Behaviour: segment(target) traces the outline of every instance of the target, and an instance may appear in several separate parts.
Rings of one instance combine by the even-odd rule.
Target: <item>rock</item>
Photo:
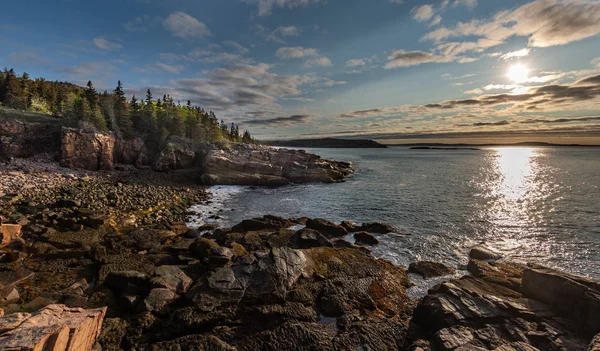
[[[348,234],[347,230],[341,226],[329,221],[322,219],[309,219],[306,224],[307,228],[316,230],[326,236],[331,238],[334,237],[342,237]]]
[[[209,262],[211,265],[222,266],[228,264],[231,260],[233,256],[233,252],[229,249],[225,247],[215,247],[211,249],[211,254],[209,258]]]
[[[154,311],[159,312],[163,310],[167,305],[177,298],[177,296],[172,290],[163,288],[153,288],[150,292],[144,302],[145,309],[150,312]]]
[[[116,138],[113,157],[115,163],[133,165],[138,168],[142,168],[148,161],[148,151],[143,140],[139,138],[129,139],[124,139]]]
[[[349,164],[324,160],[317,156],[300,150],[277,149],[263,146],[233,143],[226,149],[216,149],[208,150],[203,158],[202,167],[205,170],[201,177],[202,182],[208,185],[222,184],[227,185],[285,185],[290,183],[323,182],[330,182],[339,181],[352,172]]]
[[[15,287],[14,285],[10,285],[2,286],[0,284],[0,306],[5,306],[16,302],[19,301],[20,297],[19,293]]]
[[[134,271],[123,271],[119,272],[110,272],[105,279],[104,284],[119,294],[124,295],[138,295],[146,292],[149,286],[149,280],[146,274]]]
[[[436,335],[436,340],[440,346],[442,350],[453,350],[470,342],[474,339],[472,332],[468,328],[462,327],[451,327],[440,330]]]
[[[184,294],[188,290],[192,283],[192,279],[185,274],[179,267],[173,266],[160,266],[155,271],[156,278],[155,276],[151,281],[153,287],[167,288],[177,294]]]
[[[541,267],[525,269],[522,280],[523,291],[525,295],[536,299],[546,303],[558,310],[562,314],[578,322],[578,325],[583,329],[592,332],[597,332],[600,328],[600,283],[592,280],[567,274],[550,269]]]
[[[113,156],[114,152],[115,140],[113,136],[94,133],[82,132],[68,128],[62,128],[60,164],[64,167],[89,170],[112,170],[114,167],[114,161]]]
[[[409,272],[418,274],[422,276],[426,279],[443,276],[452,275],[457,271],[454,268],[446,266],[442,264],[437,262],[424,261],[420,261],[415,263],[411,263],[408,270]]]
[[[106,312],[106,308],[90,310],[85,310],[78,308],[69,308],[63,305],[50,305],[32,315],[10,331],[0,335],[0,349],[33,350],[66,350],[70,351],[91,350],[100,334],[102,323]]]
[[[15,313],[0,317],[0,335],[8,331],[12,330],[16,328],[20,325],[26,320],[32,316],[28,313]]]
[[[195,240],[190,246],[190,252],[200,259],[209,258],[212,254],[213,249],[219,247],[219,244],[212,240],[206,238],[200,237]]]
[[[22,227],[21,225],[7,224],[0,224],[0,234],[1,240],[0,247],[5,247],[15,240],[21,237],[21,231]]]
[[[175,340],[161,342],[156,344],[151,347],[151,351],[177,351],[190,350],[223,351],[235,351],[239,349],[233,347],[212,335],[206,335],[201,334],[197,335],[189,335],[175,339]]]
[[[163,172],[170,170],[185,169],[194,166],[200,146],[199,144],[195,144],[183,138],[172,136],[167,141],[167,143],[156,158],[153,166],[154,170]]]
[[[394,232],[396,230],[391,226],[386,224],[376,223],[367,223],[357,227],[352,226],[350,231],[355,232],[365,232],[381,234],[386,234]]]
[[[291,246],[298,249],[307,249],[315,247],[319,247],[324,246],[329,247],[333,247],[333,244],[324,236],[319,232],[312,229],[305,228],[296,232],[291,239]]]
[[[358,244],[374,245],[378,245],[379,244],[379,240],[369,233],[367,232],[358,232],[354,234],[354,238]]]
[[[470,250],[469,256],[470,258],[484,261],[487,260],[491,260],[491,261],[500,259],[502,256],[483,245],[477,245]]]

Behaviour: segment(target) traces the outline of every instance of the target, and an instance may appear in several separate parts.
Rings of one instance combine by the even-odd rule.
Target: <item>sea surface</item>
[[[196,207],[202,215],[195,219],[196,223],[215,222],[227,227],[244,219],[269,214],[285,217],[300,217],[325,218],[333,221],[382,222],[396,226],[400,235],[380,235],[381,244],[373,248],[374,254],[401,266],[420,260],[432,260],[459,267],[466,265],[468,249],[475,244],[484,243],[508,257],[520,261],[533,261],[600,280],[600,148],[572,147],[507,147],[476,150],[411,150],[406,147],[391,147],[387,149],[307,149],[326,158],[354,162],[357,172],[345,182],[337,184],[319,184],[297,185],[275,188],[247,187],[212,187],[213,203]],[[216,214],[218,219],[208,219]]]

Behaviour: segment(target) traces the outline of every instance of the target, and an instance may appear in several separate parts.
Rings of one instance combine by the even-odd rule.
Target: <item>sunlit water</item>
[[[345,183],[300,185],[277,188],[214,187],[215,203],[223,207],[218,222],[223,225],[231,225],[246,218],[271,214],[286,217],[320,217],[336,221],[349,220],[360,222],[385,222],[396,226],[411,236],[380,235],[381,244],[373,249],[375,254],[403,267],[416,260],[433,260],[456,266],[467,263],[466,254],[470,246],[482,242],[516,260],[537,262],[600,279],[600,148],[492,148],[479,151],[413,150],[403,147],[394,147],[386,149],[315,149],[309,150],[328,158],[354,162],[359,171]],[[215,211],[212,203],[209,207],[200,208],[206,220],[209,211]]]

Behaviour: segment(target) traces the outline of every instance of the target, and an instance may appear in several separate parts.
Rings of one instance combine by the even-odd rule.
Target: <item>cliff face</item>
[[[61,126],[48,123],[29,123],[16,120],[6,120],[0,119],[0,160],[7,159],[12,157],[23,158],[27,158],[40,153],[47,153],[56,155],[60,149],[61,137]]]

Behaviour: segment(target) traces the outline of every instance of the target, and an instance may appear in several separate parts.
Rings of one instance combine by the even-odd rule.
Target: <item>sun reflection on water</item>
[[[509,255],[521,256],[522,253],[535,251],[541,257],[548,254],[546,244],[541,238],[543,234],[543,225],[536,214],[539,202],[543,202],[544,195],[542,190],[544,186],[540,175],[542,171],[536,160],[540,155],[540,149],[532,148],[499,148],[494,150],[494,157],[489,170],[492,175],[485,186],[486,196],[489,200],[484,213],[484,218],[490,225],[490,233],[487,233],[487,240],[491,240],[495,248]]]

